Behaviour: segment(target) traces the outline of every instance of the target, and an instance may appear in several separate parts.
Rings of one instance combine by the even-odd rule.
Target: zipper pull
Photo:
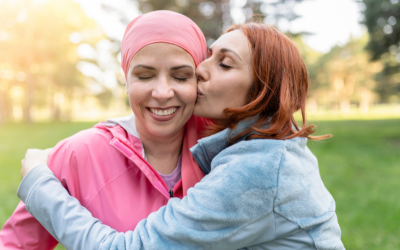
[[[173,190],[169,190],[170,199],[171,198],[173,197]]]

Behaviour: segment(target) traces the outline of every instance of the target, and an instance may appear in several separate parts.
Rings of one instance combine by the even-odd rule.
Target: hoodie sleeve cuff
[[[49,169],[47,165],[40,165],[36,167],[35,167],[27,173],[27,174],[23,179],[20,184],[17,193],[17,195],[25,204],[29,198],[29,194],[33,191],[34,187],[42,180],[47,178],[52,177],[56,178],[53,172]]]

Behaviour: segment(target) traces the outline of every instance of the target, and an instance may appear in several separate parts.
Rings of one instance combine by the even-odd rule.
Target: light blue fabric
[[[276,250],[291,249],[344,249],[340,236],[340,230],[335,212],[335,202],[324,186],[319,174],[317,161],[306,145],[307,139],[301,138],[286,140],[269,140],[265,139],[243,140],[227,148],[227,140],[252,122],[241,123],[236,131],[226,130],[201,140],[191,150],[202,169],[209,173],[195,187],[188,190],[188,195],[181,200],[173,198],[164,206],[139,223],[134,231],[119,233],[94,218],[76,199],[70,196],[48,169],[41,167],[33,169],[23,180],[17,193],[25,203],[27,210],[40,221],[45,228],[62,244],[68,249],[217,249],[272,249]]]

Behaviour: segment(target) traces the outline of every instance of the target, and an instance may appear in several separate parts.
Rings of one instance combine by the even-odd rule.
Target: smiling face
[[[241,107],[245,105],[248,94],[254,81],[252,65],[252,56],[248,40],[244,33],[240,30],[234,30],[223,35],[210,47],[208,54],[208,58],[199,65],[196,71],[198,82],[198,96],[194,111],[194,115],[209,118],[219,124],[224,124],[227,118],[223,113],[223,109],[230,108]]]
[[[169,137],[183,131],[184,126],[192,114],[197,94],[197,80],[195,76],[195,64],[193,59],[190,54],[180,47],[171,44],[163,43],[156,43],[145,46],[136,53],[131,62],[127,77],[127,91],[129,98],[131,108],[135,115],[138,124],[136,124],[139,134],[146,134],[146,136],[155,136],[158,138]]]

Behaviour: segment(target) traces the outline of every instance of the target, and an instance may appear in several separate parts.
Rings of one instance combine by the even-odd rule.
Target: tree
[[[377,83],[373,76],[382,70],[382,65],[380,61],[374,62],[369,62],[369,55],[364,49],[368,41],[368,35],[366,34],[359,39],[352,38],[348,43],[342,46],[336,46],[329,52],[323,55],[313,63],[308,65],[310,73],[310,82],[309,101],[323,105],[338,110],[343,114],[349,113],[351,104],[357,104],[359,108],[360,113],[367,113],[371,104],[373,103],[375,96],[374,89]]]
[[[370,35],[370,40],[366,48],[371,54],[371,60],[376,61],[381,60],[384,65],[384,70],[375,76],[378,82],[376,90],[380,95],[383,101],[388,101],[395,95],[400,96],[400,12],[400,5],[399,0],[363,0],[365,7],[363,12],[365,17],[364,22]]]
[[[268,1],[256,0],[214,0],[210,1],[194,0],[137,0],[138,7],[142,14],[157,10],[169,10],[177,12],[187,16],[193,20],[200,27],[204,34],[209,45],[219,37],[224,30],[235,23],[241,23],[253,20],[253,16],[257,14],[256,20],[264,21],[272,25],[278,25],[279,21],[284,20],[291,21],[298,17],[293,10],[294,5],[303,0],[272,0]],[[109,11],[121,16],[121,20],[126,26],[131,18],[123,15],[121,11],[117,9],[113,6],[102,2],[103,7]]]
[[[45,1],[15,0],[11,1],[1,1],[0,30],[0,84],[0,116],[3,123],[11,118],[15,110],[21,107],[24,119],[28,123],[32,122],[32,107],[51,106],[54,119],[59,119],[64,111],[68,111],[68,102],[76,91],[83,88],[83,76],[76,66],[80,59],[77,53],[77,49],[80,43],[94,44],[104,37],[102,30],[93,20],[88,18],[77,3],[70,0],[50,0]]]

